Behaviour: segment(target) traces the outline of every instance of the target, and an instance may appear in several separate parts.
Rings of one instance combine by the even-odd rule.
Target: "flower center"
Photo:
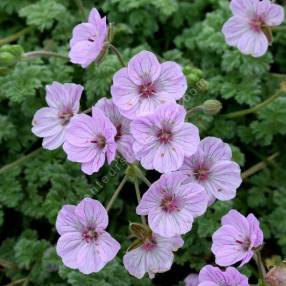
[[[115,141],[117,141],[121,138],[122,134],[122,125],[120,124],[115,128],[117,129],[117,133],[115,137]]]
[[[93,41],[94,43],[96,39],[96,35],[92,35],[94,36],[90,36],[88,39],[88,41],[93,43]]]
[[[144,250],[149,251],[155,248],[157,244],[154,238],[152,237],[153,238],[149,238],[145,240],[142,246]]]
[[[163,211],[170,213],[174,212],[179,211],[178,204],[178,203],[174,197],[170,195],[168,195],[161,201],[161,205],[160,205]]]
[[[104,148],[106,144],[106,140],[104,136],[102,135],[98,135],[97,138],[96,138],[90,142],[94,144],[95,144],[101,149],[103,149]]]
[[[199,168],[194,171],[194,175],[196,179],[196,180],[201,181],[207,180],[208,178],[209,172],[210,171],[206,168],[200,167],[202,168]]]
[[[88,243],[93,241],[97,239],[98,235],[98,234],[95,229],[91,228],[89,228],[83,232],[82,236],[84,240]]]
[[[248,251],[250,247],[250,243],[251,244],[249,240],[242,241],[238,240],[236,240],[236,243],[240,244],[242,247],[244,251]]]
[[[68,111],[66,112],[60,112],[59,115],[59,119],[61,120],[61,124],[64,126],[68,124],[70,120],[73,116],[73,113]]]
[[[152,83],[148,83],[141,85],[139,88],[139,92],[141,95],[141,96],[145,97],[149,97],[155,93],[155,89]]]
[[[159,131],[158,135],[157,135],[161,144],[166,144],[170,141],[172,137],[172,133],[168,130],[165,130],[163,129]]]

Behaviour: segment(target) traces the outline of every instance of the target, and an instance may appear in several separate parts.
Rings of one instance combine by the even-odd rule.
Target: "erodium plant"
[[[126,169],[121,182],[106,205],[99,201],[96,193],[92,198],[84,197],[75,205],[67,200],[57,214],[56,229],[59,235],[56,247],[57,254],[67,268],[76,269],[86,275],[99,272],[115,259],[123,242],[114,239],[113,227],[109,223],[108,215],[125,184],[132,183],[138,202],[136,213],[142,222],[129,221],[130,234],[125,233],[132,240],[123,256],[123,264],[130,275],[140,279],[147,273],[152,280],[157,273],[165,272],[171,269],[176,253],[184,244],[184,235],[191,232],[197,218],[204,215],[208,207],[234,199],[243,180],[239,164],[234,162],[231,146],[221,139],[213,136],[201,137],[199,129],[192,121],[192,116],[214,116],[223,108],[218,100],[210,99],[189,109],[183,104],[188,100],[186,94],[190,80],[187,68],[152,51],[141,49],[126,62],[123,56],[113,42],[114,27],[108,23],[108,17],[102,17],[96,8],[92,8],[87,20],[74,27],[69,45],[69,59],[72,64],[79,65],[78,70],[84,73],[86,68],[103,63],[109,52],[114,53],[121,67],[114,73],[109,95],[94,102],[87,110],[81,111],[80,101],[84,96],[84,88],[81,84],[52,82],[46,86],[46,106],[36,111],[32,123],[32,133],[43,139],[41,148],[49,150],[63,148],[68,160],[80,165],[81,170],[89,178],[95,173],[105,170],[119,158],[125,162]],[[185,280],[185,284],[191,286],[249,286],[248,278],[237,269],[254,259],[258,267],[259,277],[258,285],[266,285],[265,267],[261,257],[264,236],[257,218],[251,213],[245,216],[236,210],[232,209],[220,219],[222,226],[213,233],[211,250],[214,255],[217,266],[204,265],[199,273],[190,274]],[[285,20],[283,7],[268,0],[232,0],[229,5],[233,15],[220,27],[228,45],[251,57],[262,57],[272,43],[272,28],[281,24]],[[35,54],[28,53],[25,57],[50,56],[46,52]],[[147,178],[149,169],[155,171],[157,180]],[[141,198],[140,183],[146,184],[148,188]],[[230,118],[240,116],[239,111],[225,115]],[[251,113],[252,109],[241,112]],[[204,85],[195,87],[201,89]]]

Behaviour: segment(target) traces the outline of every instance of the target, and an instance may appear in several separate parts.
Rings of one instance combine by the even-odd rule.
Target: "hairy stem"
[[[23,55],[23,59],[33,59],[39,57],[54,57],[61,58],[67,60],[69,60],[69,57],[65,55],[54,52],[52,52],[43,50],[41,51],[34,51],[28,52]]]
[[[233,112],[223,115],[222,116],[229,119],[238,118],[249,114],[254,113],[258,111],[271,103],[285,93],[286,92],[282,89],[279,89],[276,93],[264,101],[252,108],[247,109],[235,112]]]
[[[249,177],[255,174],[261,170],[262,170],[269,165],[269,163],[273,161],[279,154],[278,152],[277,152],[267,158],[263,161],[257,164],[256,164],[247,170],[243,172],[242,172],[241,176],[243,180],[244,180]]]
[[[120,192],[123,188],[126,182],[127,182],[128,177],[129,176],[125,175],[118,187],[113,194],[111,198],[106,207],[107,213],[110,210],[114,202],[117,198]]]
[[[120,63],[123,67],[125,67],[125,63],[121,54],[117,48],[111,44],[109,44],[109,47],[112,51],[117,57]]]
[[[259,276],[263,283],[263,285],[265,285],[264,278],[266,274],[266,272],[262,259],[260,251],[256,251],[254,255],[254,259],[257,265],[259,273]]]
[[[3,45],[8,44],[15,41],[20,37],[30,32],[33,28],[31,27],[27,27],[14,34],[2,39],[0,39],[0,46]]]
[[[0,174],[2,174],[7,171],[14,167],[18,166],[30,159],[40,152],[42,149],[43,148],[39,148],[26,155],[11,163],[6,165],[1,168],[0,169]]]
[[[139,204],[141,200],[141,196],[138,182],[136,179],[134,183],[135,187],[136,195],[138,203]],[[141,219],[143,224],[146,225],[147,223],[146,224],[146,220],[145,216],[141,215]]]

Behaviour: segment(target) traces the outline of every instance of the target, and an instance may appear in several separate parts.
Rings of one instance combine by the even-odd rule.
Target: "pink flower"
[[[174,102],[183,97],[187,89],[187,83],[181,67],[174,62],[169,61],[160,64],[156,57],[153,53],[146,51],[142,51],[130,60],[127,67],[121,69],[113,76],[113,84],[111,88],[111,92],[114,102],[117,106],[122,114],[130,119],[134,119],[135,116],[151,113],[157,109],[160,104],[167,102]]]
[[[227,44],[236,47],[244,54],[251,55],[255,57],[263,56],[267,51],[269,43],[271,45],[271,27],[280,25],[284,20],[284,10],[282,6],[272,3],[268,0],[232,0],[230,5],[233,15],[224,25],[222,31],[224,34]]]
[[[39,137],[43,137],[43,148],[53,150],[59,147],[64,143],[66,135],[66,129],[69,125],[70,120],[74,115],[78,113],[80,106],[80,100],[83,89],[84,88],[80,85],[69,83],[62,84],[57,82],[53,82],[52,84],[46,86],[46,100],[48,107],[40,108],[35,114],[32,123],[33,126],[32,131],[35,135]]]
[[[133,147],[136,158],[141,161],[142,166],[146,169],[154,169],[162,173],[165,173],[178,170],[183,164],[184,157],[193,155],[197,150],[199,143],[199,132],[197,127],[190,123],[184,123],[186,112],[182,106],[172,103],[167,103],[159,107],[155,113],[136,118],[131,124],[131,132],[135,140]]]
[[[202,269],[199,274],[199,282],[198,286],[249,286],[248,279],[245,275],[243,275],[234,268],[232,267],[226,268],[225,272],[221,270],[217,267],[215,267],[208,265],[203,268]]]
[[[131,135],[130,128],[130,120],[122,116],[118,109],[111,99],[103,98],[97,102],[95,106],[101,109],[110,120],[116,128],[117,132],[116,137],[115,135],[115,140],[117,144],[117,150],[123,157],[127,162],[132,163],[135,161],[135,156],[132,147],[134,140],[133,136]]]
[[[216,263],[221,266],[229,266],[237,262],[241,261],[240,267],[242,266],[250,261],[250,260],[254,254],[255,249],[259,248],[263,243],[263,233],[259,226],[259,222],[253,214],[250,214],[246,217],[245,217],[235,210],[231,210],[229,213],[222,218],[222,225],[213,235],[212,240],[213,238],[212,251],[216,258]]]
[[[129,251],[124,255],[123,259],[123,263],[128,272],[132,275],[139,279],[143,278],[144,274],[148,272],[150,279],[154,278],[155,273],[160,273],[168,271],[171,267],[174,259],[174,255],[173,252],[178,250],[179,248],[183,246],[183,241],[180,236],[169,238],[164,238],[157,234],[153,233],[141,243],[141,245],[134,249]]]
[[[69,55],[71,62],[75,64],[80,64],[84,69],[88,66],[99,58],[104,51],[104,47],[108,32],[106,21],[106,17],[102,18],[96,8],[93,8],[89,15],[88,22],[79,24],[73,29],[73,35],[70,41],[70,49]]]
[[[60,211],[57,218],[56,225],[57,230],[60,235],[56,248],[57,254],[61,257],[64,264],[66,266],[73,269],[77,269],[84,274],[88,274],[99,271],[110,261],[114,259],[120,248],[120,244],[114,239],[105,230],[108,224],[108,216],[106,210],[99,201],[87,198],[80,202],[77,206],[71,205],[65,205]]]
[[[145,193],[136,210],[138,215],[148,215],[148,219],[149,225],[153,232],[155,232],[164,237],[171,237],[184,234],[190,231],[195,217],[202,215],[207,210],[208,197],[205,191],[200,185],[193,183],[183,184],[186,178],[185,175],[179,172],[175,172],[162,175],[160,179],[151,185],[147,192]]]
[[[66,140],[63,146],[64,151],[66,152],[70,161],[82,163],[81,168],[83,172],[89,175],[99,170],[104,164],[106,159],[107,159],[109,165],[114,160],[116,153],[116,144],[115,142],[116,130],[111,122],[100,109],[93,107],[92,112],[92,117],[85,114],[81,114],[76,116],[71,120],[70,125],[67,131]]]
[[[231,161],[232,154],[229,145],[223,142],[221,139],[213,137],[207,137],[200,142],[198,150],[193,156],[186,158],[181,169],[188,177],[187,182],[196,182],[203,186],[209,196],[209,204],[213,203],[216,198],[223,201],[233,199],[236,195],[236,189],[241,185],[240,167],[235,162]]]
[[[199,284],[199,275],[197,274],[190,274],[185,278],[184,283],[185,281],[185,286],[198,286]]]

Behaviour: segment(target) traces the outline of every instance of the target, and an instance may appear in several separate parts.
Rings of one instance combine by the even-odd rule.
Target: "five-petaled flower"
[[[70,41],[70,49],[69,55],[71,62],[75,64],[80,64],[84,68],[88,67],[92,62],[100,58],[101,54],[104,53],[105,48],[105,43],[107,36],[108,32],[108,28],[106,22],[106,17],[101,18],[99,13],[96,8],[93,8],[89,15],[88,22],[79,24],[73,29],[73,35]]]
[[[111,92],[114,102],[117,106],[122,114],[130,119],[134,119],[135,116],[144,115],[154,112],[161,104],[168,102],[175,102],[184,96],[187,89],[187,82],[182,70],[181,66],[174,62],[168,61],[160,64],[156,57],[153,53],[147,51],[143,51],[136,55],[129,61],[128,66],[121,69],[113,76],[113,84],[111,88]]]
[[[56,225],[57,230],[60,235],[56,249],[58,254],[62,259],[64,265],[73,269],[77,269],[84,274],[88,274],[99,271],[110,261],[114,259],[120,248],[120,244],[105,231],[108,225],[108,216],[106,210],[99,201],[87,198],[80,202],[77,206],[71,205],[65,205],[60,211],[57,218]]]
[[[134,140],[133,136],[131,135],[130,128],[130,120],[126,118],[119,112],[117,106],[113,103],[112,99],[102,98],[97,102],[95,106],[101,109],[110,120],[116,128],[117,134],[116,132],[115,140],[117,144],[117,150],[123,157],[128,163],[133,163],[135,160],[135,156],[132,147]]]
[[[132,249],[125,254],[123,258],[123,264],[130,274],[134,276],[139,279],[143,278],[144,274],[148,273],[150,278],[154,278],[155,273],[160,273],[168,271],[171,267],[174,259],[174,254],[172,253],[182,247],[184,242],[180,236],[176,236],[171,238],[166,238],[159,235],[150,231],[140,240],[140,241],[136,247]]]
[[[231,160],[232,154],[231,150],[228,144],[224,143],[221,139],[213,137],[206,137],[200,142],[198,150],[193,156],[185,158],[184,163],[181,169],[188,177],[187,182],[196,182],[203,186],[209,197],[209,204],[213,203],[215,199],[224,200],[222,201],[233,199],[236,194],[236,190],[240,185],[242,181],[241,178],[239,165]]]
[[[199,282],[196,286],[249,286],[248,279],[245,275],[243,275],[236,269],[232,267],[228,267],[224,272],[220,268],[211,266],[212,265],[208,265],[204,267],[200,270],[199,277]]]
[[[66,140],[63,146],[64,151],[66,152],[69,160],[72,161],[81,163],[81,168],[83,172],[89,175],[99,170],[104,164],[106,159],[109,165],[115,158],[117,145],[115,141],[116,129],[108,118],[106,117],[101,109],[93,107],[92,112],[92,117],[85,114],[80,114],[72,118],[66,136]]]
[[[216,259],[216,263],[221,266],[229,266],[241,261],[240,267],[242,266],[250,261],[254,254],[254,251],[261,247],[263,243],[263,233],[260,227],[259,222],[253,214],[249,214],[246,218],[236,210],[232,210],[222,218],[222,225],[213,235],[212,240],[213,238],[212,251],[214,254]]]
[[[57,82],[53,82],[52,84],[46,86],[46,100],[48,107],[40,108],[35,114],[32,123],[33,126],[32,131],[35,135],[39,137],[43,137],[43,148],[53,150],[61,146],[65,142],[66,136],[66,130],[72,117],[79,112],[81,95],[83,90],[83,86],[72,83],[68,83],[62,84]]]
[[[230,5],[233,15],[224,25],[222,30],[224,34],[227,43],[231,46],[237,47],[243,54],[251,55],[255,57],[263,56],[267,51],[269,45],[272,42],[271,27],[280,25],[284,20],[284,10],[282,6],[273,3],[269,0],[232,0]]]
[[[167,103],[160,106],[155,113],[136,118],[131,124],[131,132],[135,140],[133,147],[136,158],[141,161],[142,166],[146,169],[154,169],[162,173],[165,173],[178,170],[182,166],[185,156],[191,156],[196,152],[199,144],[199,131],[197,127],[190,123],[185,122],[186,110],[181,106],[174,103]]]
[[[183,184],[186,178],[184,174],[180,172],[173,172],[168,174],[163,174],[159,180],[152,184],[146,193],[145,193],[136,210],[138,215],[148,215],[148,220],[150,228],[155,232],[164,237],[171,237],[184,234],[190,231],[195,217],[202,215],[206,211],[208,202],[208,196],[202,187],[195,183]]]

